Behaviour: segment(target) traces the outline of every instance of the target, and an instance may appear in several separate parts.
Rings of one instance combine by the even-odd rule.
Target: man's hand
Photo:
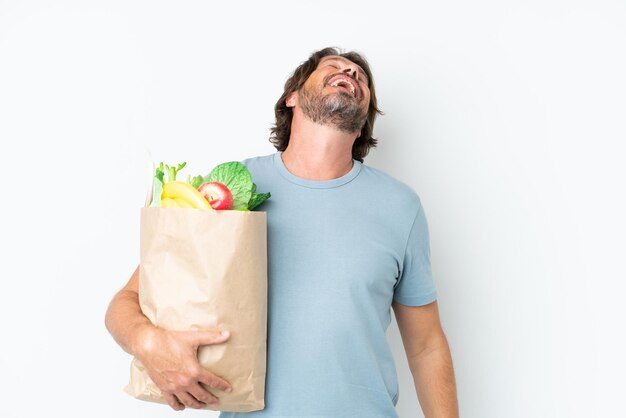
[[[199,363],[197,356],[199,346],[223,343],[229,339],[229,335],[222,335],[218,332],[210,331],[168,331],[154,326],[141,310],[138,299],[139,275],[140,268],[138,265],[129,281],[113,298],[106,313],[105,322],[107,328],[116,341],[125,351],[134,356],[143,364],[149,376],[161,391],[168,404],[175,410],[182,410],[187,406],[200,409],[208,404],[215,405],[219,400],[206,388],[232,390],[230,384],[220,377],[203,368]]]
[[[149,376],[161,391],[168,404],[175,410],[183,410],[186,406],[194,408],[203,408],[208,404],[213,406],[218,404],[218,398],[205,387],[224,390],[229,392],[233,389],[228,382],[204,368],[199,363],[197,353],[199,346],[222,343],[228,340],[230,336],[210,331],[169,331],[154,327],[145,327],[140,338],[141,343],[137,350],[136,357],[144,366]]]

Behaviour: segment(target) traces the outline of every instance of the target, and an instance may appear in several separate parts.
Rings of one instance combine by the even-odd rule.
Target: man
[[[220,417],[397,417],[398,385],[394,363],[385,335],[394,310],[422,410],[427,418],[458,418],[455,382],[450,351],[439,319],[434,282],[431,274],[428,228],[420,198],[412,189],[381,171],[364,165],[362,160],[377,141],[372,136],[374,120],[379,112],[371,72],[365,59],[355,52],[345,53],[330,47],[313,53],[285,83],[285,92],[276,104],[276,121],[271,140],[279,152],[244,160],[260,190],[270,190],[273,197],[262,206],[268,216],[268,347],[265,410],[244,413],[222,412]],[[113,299],[106,315],[106,326],[122,348],[140,360],[173,409],[197,408],[220,401],[202,385],[227,391],[231,384],[199,366],[196,356],[198,345],[227,343],[228,337],[211,332],[173,332],[156,328],[142,315],[138,302],[138,267],[126,286]]]

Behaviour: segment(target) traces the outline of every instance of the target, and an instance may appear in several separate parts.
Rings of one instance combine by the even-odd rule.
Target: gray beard
[[[324,95],[320,92],[314,93],[302,89],[299,93],[299,101],[303,114],[309,119],[317,124],[336,127],[338,130],[349,133],[360,131],[365,124],[367,113],[361,112],[355,99],[348,93],[344,92],[340,92],[330,95]]]

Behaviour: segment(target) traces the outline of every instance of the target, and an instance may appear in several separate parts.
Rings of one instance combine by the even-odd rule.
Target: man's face
[[[321,59],[317,67],[309,77],[297,95],[297,99],[293,100],[294,94],[287,101],[287,106],[292,107],[297,103],[306,117],[317,123],[324,125],[331,125],[342,131],[350,133],[360,131],[366,121],[370,98],[370,93],[366,74],[358,65],[345,58],[337,56],[328,56]]]

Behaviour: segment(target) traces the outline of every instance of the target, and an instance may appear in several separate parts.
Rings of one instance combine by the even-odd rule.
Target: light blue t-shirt
[[[248,417],[295,418],[397,418],[398,383],[394,362],[385,334],[391,319],[392,298],[405,305],[418,306],[433,302],[437,295],[431,271],[427,220],[418,195],[408,186],[385,173],[355,160],[351,171],[342,177],[325,181],[308,180],[293,175],[284,167],[280,152],[244,160],[260,192],[271,192],[271,198],[257,209],[267,212],[268,230],[268,328],[265,409],[246,413],[222,412],[220,418]]]

